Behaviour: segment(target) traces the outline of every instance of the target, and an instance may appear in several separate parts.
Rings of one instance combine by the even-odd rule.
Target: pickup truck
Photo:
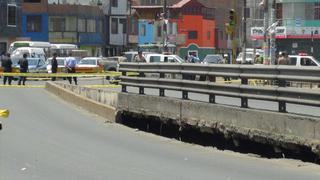
[[[145,57],[147,63],[161,63],[159,62],[166,63],[183,63],[185,62],[182,58],[177,55],[173,55],[169,54],[171,55],[163,54],[146,54]]]

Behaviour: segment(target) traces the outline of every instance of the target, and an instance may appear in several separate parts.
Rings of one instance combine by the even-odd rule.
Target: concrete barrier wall
[[[72,103],[100,116],[101,116],[112,122],[116,122],[117,116],[117,112],[118,112],[116,108],[117,98],[118,93],[111,92],[93,89],[85,88],[78,86],[64,84],[58,83],[46,82],[46,89],[50,92],[56,95],[66,101]]]
[[[205,103],[171,98],[144,95],[140,95],[124,93],[120,93],[118,97],[118,111],[125,111],[152,116],[159,117],[163,119],[171,119],[176,120],[176,123],[182,126],[189,125],[196,127],[204,131],[218,131],[230,136],[237,135],[241,135],[258,142],[276,144],[288,148],[289,145],[298,145],[310,147],[314,152],[320,155],[320,118],[303,116],[267,111],[240,108],[223,105]]]
[[[54,83],[64,89],[66,89],[84,97],[86,97],[95,101],[98,102],[114,107],[117,107],[118,93],[119,92],[110,91],[106,90],[89,88],[85,87],[72,85],[63,83]]]

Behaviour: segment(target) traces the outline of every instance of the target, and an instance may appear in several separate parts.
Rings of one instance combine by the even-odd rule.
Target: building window
[[[211,32],[209,31],[207,31],[207,39],[210,40],[211,38]],[[223,37],[223,36],[222,35],[222,37]]]
[[[118,0],[111,0],[111,6],[114,7],[118,7]]]
[[[24,0],[25,3],[41,3],[41,0]]]
[[[98,28],[97,28],[99,33],[103,33],[103,24],[101,20],[99,20],[98,23]]]
[[[120,19],[119,21],[121,25],[122,23],[122,32],[123,34],[127,33],[127,20],[125,19]]]
[[[8,4],[7,7],[7,17],[8,17],[7,21],[7,25],[10,26],[17,26],[17,6],[14,4]]]
[[[39,15],[37,16],[27,16],[27,32],[41,32],[41,16]]]
[[[316,20],[320,20],[320,3],[318,2],[316,2],[314,8],[314,19]]]
[[[87,28],[87,32],[93,33],[96,32],[96,21],[93,19],[88,19],[87,22],[86,28],[87,26],[86,30]]]
[[[111,22],[112,20],[111,25],[111,33],[114,34],[118,34],[118,19],[116,18],[112,18]]]
[[[81,32],[86,32],[86,19],[78,19],[78,31]]]
[[[146,36],[146,25],[144,24],[141,25],[140,34],[142,36]]]
[[[198,38],[197,31],[189,31],[188,34],[188,39],[197,39]]]
[[[49,27],[50,31],[58,32],[62,32],[65,31],[65,22],[66,22],[65,18],[61,17],[51,17],[50,20],[50,25]]]

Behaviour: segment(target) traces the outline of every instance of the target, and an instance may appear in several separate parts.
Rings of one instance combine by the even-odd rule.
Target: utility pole
[[[268,0],[263,0],[262,3],[264,11],[264,46],[263,44],[264,48],[264,60],[265,62],[268,58],[269,60],[269,56],[268,52],[269,54],[268,41],[268,35],[267,30],[269,26],[268,18],[269,14],[268,11],[269,7],[268,9],[269,4]]]
[[[243,7],[243,35],[242,50],[242,64],[245,64],[246,62],[246,42],[247,40],[246,36],[247,32],[246,27],[247,29],[246,25],[247,26],[246,20],[247,22],[247,4],[246,0],[244,0]]]
[[[163,47],[163,52],[166,51],[167,47],[166,49],[167,43],[167,21],[168,23],[167,16],[167,0],[164,0],[163,9],[163,45],[162,49]]]
[[[273,30],[271,30],[270,35],[270,63],[271,65],[275,65],[276,59],[275,53],[276,49],[276,41],[275,37],[276,33],[276,28],[275,26]],[[272,24],[276,23],[276,4],[275,0],[272,0],[272,5],[270,19],[271,20],[270,24]]]

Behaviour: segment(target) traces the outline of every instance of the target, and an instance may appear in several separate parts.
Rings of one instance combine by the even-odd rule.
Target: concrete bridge
[[[318,68],[304,68],[269,66],[213,65],[149,64],[126,63],[120,65],[120,71],[124,72],[121,78],[122,92],[112,92],[105,90],[93,89],[63,84],[46,83],[46,88],[64,99],[76,104],[107,118],[111,121],[118,122],[126,115],[138,116],[152,119],[157,118],[164,124],[173,123],[179,126],[181,130],[185,128],[195,128],[202,132],[211,133],[220,132],[226,137],[236,140],[245,139],[264,144],[272,145],[276,148],[283,148],[297,151],[303,147],[320,156],[320,114],[318,108],[320,104],[320,92],[317,86],[320,82],[320,72]],[[240,83],[220,84],[217,79],[226,76],[236,79],[240,79]],[[292,85],[306,82],[316,84],[315,88],[309,89],[297,87]],[[258,86],[248,83],[254,79],[264,83]],[[127,76],[128,72],[139,72],[139,77]],[[199,77],[204,81],[196,81],[189,77]]]

